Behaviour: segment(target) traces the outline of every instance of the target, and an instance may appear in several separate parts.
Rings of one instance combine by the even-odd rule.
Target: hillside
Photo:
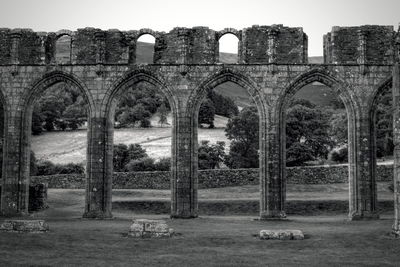
[[[323,64],[324,62],[324,60],[323,56],[316,56],[312,57],[308,57],[308,63],[313,64]]]

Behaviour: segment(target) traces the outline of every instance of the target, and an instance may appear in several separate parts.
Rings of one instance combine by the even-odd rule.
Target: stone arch
[[[231,34],[235,35],[238,39],[240,42],[241,40],[241,31],[239,31],[233,28],[224,28],[223,30],[216,32],[216,39],[219,40],[223,35],[227,34]]]
[[[247,90],[249,94],[255,102],[260,116],[266,116],[266,111],[265,107],[264,100],[261,90],[256,86],[254,82],[247,77],[238,72],[233,71],[233,69],[225,68],[221,71],[217,72],[200,83],[196,90],[195,89],[189,99],[188,106],[194,107],[193,108],[192,114],[197,114],[202,102],[206,96],[207,92],[214,89],[217,86],[225,82],[233,82]]]
[[[357,175],[357,152],[358,148],[357,144],[359,137],[356,132],[356,128],[359,127],[357,123],[361,109],[359,105],[352,97],[347,89],[348,85],[343,81],[334,76],[330,73],[323,69],[317,68],[309,71],[300,75],[283,90],[278,99],[275,112],[275,115],[278,120],[278,150],[280,155],[279,160],[280,171],[282,178],[283,188],[286,188],[286,112],[290,99],[303,87],[313,82],[319,82],[331,88],[335,93],[343,102],[345,106],[347,114],[348,122],[349,172],[349,190],[350,194],[349,203],[349,217],[357,210],[357,190],[358,186]]]
[[[140,29],[137,33],[135,37],[135,41],[136,41],[143,35],[147,34],[151,35],[156,39],[160,37],[160,33],[151,29],[147,28],[144,28]]]
[[[21,160],[23,168],[21,168],[22,173],[22,177],[29,177],[29,171],[31,134],[32,113],[35,102],[45,90],[55,84],[62,82],[75,87],[79,89],[88,105],[88,130],[91,123],[91,118],[95,110],[95,106],[93,98],[86,86],[75,76],[59,71],[53,71],[55,72],[46,73],[33,84],[30,90],[27,90],[22,99],[23,103],[22,102],[23,111],[22,115],[23,121],[22,132],[23,143],[21,155],[22,159]],[[90,143],[90,134],[88,132],[87,143],[88,147]]]
[[[373,190],[374,197],[377,201],[376,178],[377,170],[376,172],[377,164],[377,149],[376,144],[377,140],[376,133],[376,107],[379,101],[383,94],[392,88],[393,81],[391,76],[380,83],[374,91],[369,100],[367,108],[368,114],[369,124],[369,132],[370,136],[369,141],[369,150],[371,162],[370,167],[370,172],[374,189]],[[371,202],[375,205],[378,202],[376,201]],[[373,206],[373,210],[376,210],[377,207]]]
[[[160,33],[151,29],[145,28],[141,29],[134,35],[134,41],[131,43],[130,48],[132,51],[130,57],[134,57],[128,60],[131,62],[137,63],[137,44],[140,37],[147,34],[152,36],[155,40],[156,43],[158,41],[156,40],[160,37]],[[155,51],[154,49],[153,51],[153,62],[150,64],[154,63]]]
[[[259,177],[261,186],[266,180],[266,172],[267,166],[266,162],[267,138],[267,120],[268,114],[264,97],[262,92],[258,86],[251,79],[244,75],[228,68],[225,68],[220,71],[218,71],[211,76],[205,79],[192,93],[189,99],[186,112],[191,119],[192,136],[191,140],[193,149],[191,158],[197,159],[198,135],[197,131],[198,127],[198,115],[201,104],[208,92],[224,82],[232,82],[244,88],[248,93],[255,103],[256,105],[259,117]],[[196,163],[192,168],[192,173],[194,173],[194,187],[197,188],[197,177],[198,167]],[[266,192],[262,191],[261,198]]]
[[[143,69],[139,69],[128,73],[113,84],[103,100],[101,113],[104,118],[106,118],[106,137],[107,149],[105,164],[107,172],[112,174],[111,170],[113,169],[113,160],[112,153],[113,145],[114,115],[116,106],[120,96],[132,86],[140,82],[147,82],[159,88],[159,90],[167,99],[171,108],[173,120],[172,125],[171,157],[171,180],[176,179],[177,175],[177,156],[176,158],[177,144],[176,138],[177,126],[178,104],[171,89],[170,89],[165,81],[154,73]],[[174,194],[172,192],[171,197],[172,199],[171,204],[172,206]],[[107,193],[111,194],[111,190]]]
[[[174,115],[177,111],[177,106],[172,90],[168,87],[166,83],[163,79],[158,77],[155,73],[144,69],[138,69],[128,73],[121,78],[112,85],[109,91],[107,91],[106,95],[102,103],[102,108],[101,112],[106,116],[104,117],[109,117],[112,111],[114,103],[123,92],[131,86],[140,82],[147,82],[155,86],[159,87],[161,92],[165,95],[169,102],[172,109]]]
[[[217,32],[216,31],[215,37],[216,35],[216,42],[214,50],[215,52],[215,61],[218,62],[219,62],[219,56],[220,40],[223,36],[227,34],[231,34],[237,37],[238,41],[238,47],[237,56],[238,56],[236,64],[241,62],[242,41],[241,31],[239,31],[233,28],[226,28],[222,30]]]
[[[63,30],[58,32],[54,40],[53,47],[54,47],[52,55],[55,64],[72,64],[73,50],[72,52],[73,44],[73,37],[71,32],[66,30]],[[69,53],[68,57],[64,57],[64,59],[58,59],[57,57],[58,53],[57,49],[57,45],[60,39],[67,37],[69,38]],[[68,58],[68,60],[65,59]]]

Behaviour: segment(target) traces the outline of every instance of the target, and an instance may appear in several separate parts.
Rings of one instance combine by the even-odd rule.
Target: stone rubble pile
[[[304,239],[304,235],[302,231],[300,230],[261,230],[259,236],[260,239],[265,240],[269,239],[278,240],[302,240]]]
[[[168,226],[164,220],[158,220],[138,219],[134,219],[129,231],[128,236],[132,237],[149,238],[154,238],[171,237],[175,234],[173,229],[168,227]]]
[[[22,232],[37,233],[41,233],[49,231],[49,225],[43,220],[5,220],[0,226],[0,231],[9,232]]]

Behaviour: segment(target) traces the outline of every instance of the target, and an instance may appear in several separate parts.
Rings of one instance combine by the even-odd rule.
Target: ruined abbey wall
[[[0,98],[5,110],[5,128],[1,204],[0,209],[3,214],[12,215],[26,212],[28,201],[30,134],[31,116],[33,104],[40,94],[55,83],[63,82],[80,89],[89,105],[85,217],[102,218],[111,216],[113,120],[113,109],[120,95],[135,83],[148,82],[159,88],[169,101],[173,113],[171,181],[171,216],[182,218],[197,217],[198,168],[197,163],[197,113],[201,103],[208,91],[225,82],[233,82],[246,89],[258,108],[260,120],[260,219],[281,218],[285,216],[286,177],[284,116],[287,105],[293,95],[304,86],[313,82],[321,82],[330,87],[345,103],[349,121],[349,166],[350,218],[376,217],[376,183],[374,130],[375,124],[373,116],[379,92],[392,86],[393,64],[397,49],[394,28],[386,26],[368,26],[344,28],[336,27],[325,36],[325,64],[307,64],[307,35],[299,28],[291,28],[280,25],[267,26],[254,26],[240,30],[228,28],[221,31],[215,31],[206,27],[176,28],[167,33],[145,29],[127,32],[86,28],[72,32],[64,30],[54,33],[38,33],[30,30],[0,29]],[[239,62],[235,64],[218,64],[218,39],[226,33],[236,34],[239,41]],[[155,37],[154,64],[136,64],[136,44],[139,37],[147,32]],[[62,62],[57,61],[57,39],[67,34],[71,40],[69,59]]]

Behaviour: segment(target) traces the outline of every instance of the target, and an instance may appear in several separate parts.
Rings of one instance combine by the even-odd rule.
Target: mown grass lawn
[[[208,216],[200,214],[198,219],[169,219],[168,215],[142,214],[130,210],[118,209],[113,211],[114,219],[106,220],[89,220],[81,218],[84,207],[84,190],[60,189],[49,189],[49,209],[30,215],[30,219],[44,219],[50,224],[50,233],[34,234],[0,233],[0,266],[26,265],[43,266],[80,266],[84,265],[91,266],[325,266],[329,265],[340,266],[397,266],[400,261],[400,239],[394,239],[390,234],[393,217],[392,213],[382,214],[380,220],[362,221],[348,221],[345,214],[329,214],[322,216],[289,216],[287,221],[260,221],[254,220],[258,216],[233,216],[226,213],[219,216]],[[132,218],[165,219],[178,234],[170,239],[135,239],[126,237]],[[347,188],[347,184],[327,185],[293,185],[288,188],[289,200],[310,200],[319,201],[323,195],[328,199],[342,199]],[[200,201],[213,199],[217,200],[234,201],[233,197],[245,199],[253,199],[258,196],[258,186],[245,186],[203,190],[199,191]],[[261,241],[255,236],[263,229],[301,229],[307,235],[304,241]],[[129,201],[141,199],[158,200],[169,198],[169,190],[115,190],[112,197],[116,201]],[[388,198],[390,194],[383,183],[378,188],[382,199]]]
[[[75,266],[238,266],[349,266],[397,266],[400,261],[400,240],[393,239],[389,234],[392,222],[390,218],[373,221],[347,221],[341,216],[294,217],[289,221],[255,221],[250,217],[236,216],[204,217],[188,220],[171,220],[163,216],[155,216],[145,215],[146,218],[165,218],[170,226],[179,234],[171,239],[133,239],[126,236],[132,220],[118,218],[113,220],[55,219],[48,218],[51,232],[43,234],[30,234],[0,233],[0,265],[58,266],[64,265]],[[306,235],[306,239],[302,241],[262,241],[255,237],[261,229],[302,229]]]

